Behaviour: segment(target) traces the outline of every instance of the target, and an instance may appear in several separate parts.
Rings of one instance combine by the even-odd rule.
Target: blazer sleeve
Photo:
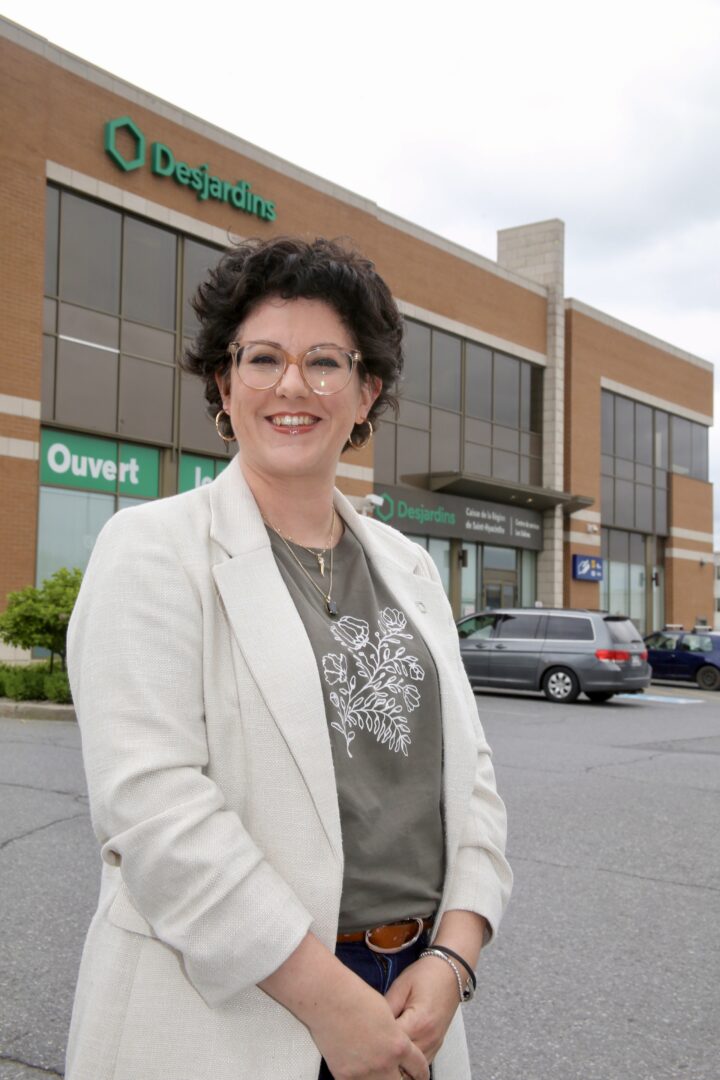
[[[209,756],[203,708],[203,602],[195,573],[181,562],[161,515],[141,508],[119,512],[107,525],[97,541],[69,626],[68,653],[70,680],[81,732],[93,824],[106,862],[118,868],[132,900],[159,939],[180,953],[189,979],[208,1004],[216,1007],[275,971],[300,944],[313,919],[284,880],[270,866],[235,812],[226,808],[222,792],[204,772]]]
[[[468,910],[484,916],[490,929],[489,941],[494,939],[512,890],[513,875],[505,854],[507,830],[506,807],[497,792],[491,752],[479,718],[476,699],[466,674],[456,633],[450,642],[460,687],[474,731],[476,760],[473,787],[455,861],[445,895],[446,910]],[[425,550],[420,548],[427,576],[442,586],[440,576],[432,559]],[[447,610],[450,623],[454,628],[454,618],[448,601]]]

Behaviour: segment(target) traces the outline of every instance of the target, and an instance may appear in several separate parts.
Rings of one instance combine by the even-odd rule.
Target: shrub
[[[5,674],[8,669],[8,665],[0,662],[0,698],[6,696],[4,677]]]
[[[82,572],[78,569],[70,570],[63,567],[43,581],[41,588],[30,587],[8,594],[6,610],[0,614],[0,639],[11,645],[24,649],[39,647],[49,649],[51,656],[50,666],[52,671],[54,655],[59,654],[63,670],[65,665],[67,627],[82,579]]]
[[[56,671],[44,675],[44,687],[45,695],[49,701],[61,704],[72,704],[72,698],[67,673],[66,671]]]
[[[44,681],[48,671],[48,665],[44,664],[24,666],[19,665],[8,668],[4,671],[3,676],[6,696],[17,701],[46,700]]]

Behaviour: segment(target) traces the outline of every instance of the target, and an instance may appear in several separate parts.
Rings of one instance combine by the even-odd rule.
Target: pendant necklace
[[[283,539],[290,542],[296,546],[302,548],[310,554],[317,560],[320,573],[323,578],[325,574],[325,562],[328,549],[331,548],[336,514],[333,505],[329,535],[325,548],[318,550],[301,544],[288,534],[286,536],[279,532],[279,530],[272,525],[269,526]]]
[[[330,534],[327,546],[330,548],[328,589],[327,593],[316,583],[291,546],[292,538],[284,536],[269,520],[265,519],[268,526],[277,534],[300,569],[313,587],[323,598],[328,616],[335,618],[339,613],[336,602],[332,599],[334,554],[334,548],[332,542],[336,512],[333,506]],[[324,576],[324,558],[327,547],[320,554],[304,545],[298,545],[311,554],[318,560],[321,575]]]

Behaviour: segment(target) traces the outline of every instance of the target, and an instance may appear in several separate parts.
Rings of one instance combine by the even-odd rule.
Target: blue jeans
[[[337,945],[336,952],[338,959],[375,990],[384,995],[398,975],[417,959],[427,943],[427,935],[423,934],[414,945],[395,954],[378,954],[369,949],[364,942],[341,943]],[[318,1080],[334,1080],[324,1060],[321,1064]]]

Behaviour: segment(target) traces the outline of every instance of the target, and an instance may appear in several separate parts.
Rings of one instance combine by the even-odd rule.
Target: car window
[[[630,619],[606,617],[604,621],[609,631],[612,641],[616,643],[641,643],[642,639],[641,635]]]
[[[680,642],[679,649],[686,652],[699,653],[712,652],[712,640],[709,635],[691,634],[685,634]]]
[[[538,628],[540,623],[540,615],[521,613],[519,614],[508,614],[501,617],[496,632],[495,636],[504,639],[534,639],[537,635]]]
[[[646,643],[649,648],[660,651],[673,651],[676,647],[680,635],[677,633],[658,632],[651,635],[646,639]]]
[[[593,641],[594,635],[591,620],[585,617],[567,616],[557,616],[549,615],[547,619],[546,636],[547,640],[556,640],[567,641],[571,640],[586,641]]]
[[[462,621],[458,626],[458,635],[462,639],[490,638],[497,617],[493,614],[485,614],[471,617]]]

